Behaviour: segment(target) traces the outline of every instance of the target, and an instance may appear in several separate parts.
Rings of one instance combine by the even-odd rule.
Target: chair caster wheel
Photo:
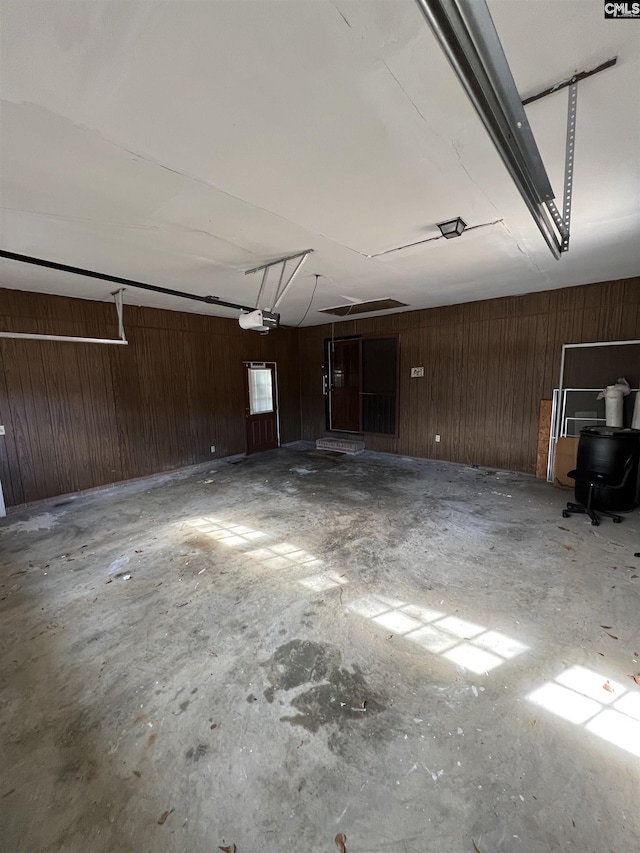
[[[596,519],[592,519],[591,521],[591,525],[594,526],[599,526],[599,521]]]
[[[563,510],[562,513],[562,517],[564,518],[568,518],[570,517],[570,513],[566,510]]]
[[[618,523],[618,524],[622,522],[622,518],[618,517],[614,517],[613,519],[613,523]]]

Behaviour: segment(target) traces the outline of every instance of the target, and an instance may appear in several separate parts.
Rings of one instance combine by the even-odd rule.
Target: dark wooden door
[[[359,432],[361,428],[360,375],[360,340],[347,340],[331,341],[329,345],[329,381],[330,409],[329,416],[331,430]]]
[[[250,454],[277,448],[279,444],[276,376],[275,363],[250,363],[245,365],[246,423],[247,453]]]

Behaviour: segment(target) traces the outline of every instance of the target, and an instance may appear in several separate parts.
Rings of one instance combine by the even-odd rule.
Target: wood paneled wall
[[[265,337],[240,330],[236,321],[178,312],[125,306],[125,326],[130,343],[128,347],[0,339],[0,420],[8,433],[0,441],[0,477],[8,506],[206,461],[245,451],[243,360],[270,360],[278,363],[282,442],[325,435],[324,399],[322,395],[323,340],[332,335],[332,324],[296,330],[282,329]],[[336,337],[354,334],[398,335],[400,343],[400,412],[398,437],[366,436],[368,449],[532,472],[535,468],[539,401],[549,397],[557,381],[562,343],[640,338],[640,279],[632,279],[337,323],[333,328]],[[105,337],[116,337],[115,310],[111,304],[0,289],[0,330]],[[410,366],[425,366],[425,378],[410,379]]]
[[[531,472],[535,472],[539,402],[550,397],[558,382],[562,344],[604,340],[640,339],[640,278],[602,283],[339,323],[305,329],[300,337],[301,395],[303,438],[312,439],[325,434],[325,414],[321,386],[324,338],[354,334],[398,334],[400,345],[400,418],[398,438],[366,436],[367,449]],[[410,366],[425,366],[425,378],[410,379]],[[441,443],[435,443],[435,434],[441,434]]]
[[[571,388],[602,388],[615,382],[618,377],[626,378],[632,388],[640,388],[640,343],[636,345],[570,349],[566,351],[563,387]]]
[[[277,361],[279,376],[281,433],[283,443],[300,437],[299,381],[296,331],[282,329],[265,336],[241,330],[236,321],[178,312],[125,306],[125,329],[130,345],[122,346],[0,339],[0,423],[6,426],[6,437],[0,437],[0,474],[7,506],[169,470],[245,451],[243,360]],[[0,289],[0,330],[103,337],[117,337],[115,308],[111,304]],[[210,452],[210,445],[216,444],[215,457]]]

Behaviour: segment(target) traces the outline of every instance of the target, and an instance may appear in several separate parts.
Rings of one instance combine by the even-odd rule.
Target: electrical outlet
[[[210,451],[211,453],[215,453],[216,449],[216,447],[215,445],[211,445],[210,447]]]
[[[424,367],[412,367],[411,370],[411,377],[414,378],[419,378],[424,377]]]
[[[438,444],[441,440],[441,438],[440,434],[436,434],[435,436],[435,440]]]
[[[0,435],[5,435],[5,429],[4,425],[0,425]]]

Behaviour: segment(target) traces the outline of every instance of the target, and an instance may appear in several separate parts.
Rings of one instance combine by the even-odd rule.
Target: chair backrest
[[[609,488],[619,489],[625,486],[631,472],[634,468],[635,456],[631,454],[626,461],[620,470],[620,477],[619,481],[610,484]]]
[[[622,484],[628,477],[631,470],[635,468],[640,452],[640,434],[632,432],[604,434],[582,430],[578,446],[576,471],[590,471],[601,474],[606,475],[611,484]]]

